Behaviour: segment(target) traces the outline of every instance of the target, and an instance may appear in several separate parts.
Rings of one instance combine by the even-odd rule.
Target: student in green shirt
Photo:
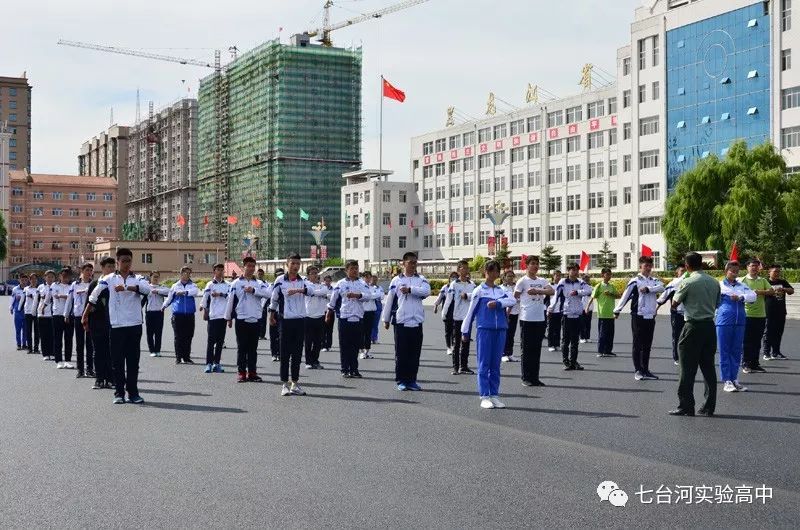
[[[596,302],[596,306],[598,317],[598,353],[597,357],[614,357],[617,355],[612,352],[613,348],[615,328],[615,320],[613,311],[615,306],[617,295],[615,287],[610,283],[611,275],[611,271],[608,267],[601,270],[601,276],[602,280],[596,285],[588,302],[585,311],[586,313],[594,300]]]
[[[757,298],[755,303],[745,305],[746,319],[742,366],[744,373],[762,373],[767,371],[759,363],[759,354],[762,338],[764,334],[766,322],[765,296],[775,296],[775,292],[767,279],[759,276],[759,272],[761,268],[761,262],[756,259],[752,259],[746,263],[748,274],[742,279],[742,283],[746,285],[757,294]]]

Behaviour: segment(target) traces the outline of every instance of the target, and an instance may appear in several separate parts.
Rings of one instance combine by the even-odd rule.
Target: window
[[[446,211],[444,210],[437,210],[436,213],[436,222],[438,223],[442,223],[446,222]]]
[[[8,121],[14,122],[17,121],[17,114],[9,114],[8,117]]]
[[[540,227],[536,226],[537,227],[530,227],[528,230],[528,242],[541,242],[541,231]]]
[[[618,237],[617,222],[618,221],[611,221],[609,224],[609,236],[610,238],[614,238]],[[599,237],[603,237],[601,234]]]
[[[383,190],[382,194],[383,202],[388,203],[392,202],[391,201],[391,190]]]
[[[629,108],[631,103],[631,92],[630,90],[626,90],[624,91],[623,92],[623,108]]]
[[[489,179],[481,179],[479,182],[479,194],[490,193],[491,191],[491,180]]]
[[[617,129],[615,128],[611,128],[613,129],[609,129],[608,134],[609,142],[609,146],[618,144],[617,137]]]
[[[657,81],[652,83],[652,100],[658,100],[660,97],[660,82]]]
[[[654,168],[659,166],[659,150],[650,150],[646,151],[640,152],[639,159],[639,163],[640,169]]]
[[[573,136],[566,139],[567,153],[571,153],[580,151],[580,136]]]
[[[631,221],[630,219],[626,219],[624,220],[623,221],[623,237],[629,237],[631,234]]]
[[[631,203],[631,187],[624,187],[623,190],[623,204],[626,205]]]
[[[564,124],[564,112],[560,110],[558,111],[551,112],[547,114],[547,127],[553,127],[560,126]]]
[[[576,194],[572,195],[567,195],[567,211],[580,210],[581,206],[581,201],[580,194]]]
[[[407,192],[405,191],[400,191],[398,192],[399,196],[399,202],[402,203],[406,203],[407,201]]]
[[[436,246],[440,248],[446,246],[446,235],[444,234],[437,234],[436,237]]]
[[[435,176],[444,176],[446,167],[444,162],[439,163],[435,164],[434,168],[435,172]]]
[[[547,142],[548,157],[549,156],[559,155],[563,153],[563,140],[555,140]]]
[[[599,131],[587,134],[587,139],[588,149],[592,150],[593,149],[601,148],[604,146],[603,135],[603,131]]]
[[[640,184],[639,199],[640,202],[647,201],[652,201],[659,200],[660,196],[659,183],[651,183],[649,184]]]
[[[506,190],[505,183],[506,180],[504,176],[495,176],[494,181],[494,190],[495,192],[500,191]]]
[[[491,128],[487,127],[478,130],[478,142],[481,143],[491,140]]]
[[[429,165],[430,166],[424,166],[423,169],[423,179],[428,178],[433,176],[433,166]]]
[[[573,182],[580,181],[581,177],[581,165],[571,165],[567,167],[567,182]]]
[[[609,161],[609,177],[612,177],[617,175],[618,163],[617,159],[613,159]]]
[[[464,232],[463,235],[463,245],[465,246],[469,246],[474,245],[475,241],[474,240],[474,233],[472,232]]]
[[[469,146],[475,144],[475,132],[467,132],[462,135],[463,145],[464,146]]]
[[[474,169],[474,158],[470,157],[468,158],[463,159],[463,167],[464,171],[469,171]]]
[[[24,193],[22,189],[20,188],[13,188],[12,191],[12,196],[15,197],[19,197],[23,196]]]
[[[483,231],[483,230],[479,232],[479,244],[486,244],[488,240],[489,235],[489,231]]]
[[[12,211],[15,213],[22,213],[23,211],[23,206],[21,205],[13,205],[12,207]]]
[[[507,128],[506,124],[501,124],[494,126],[493,131],[493,139],[498,140],[507,137]]]
[[[548,241],[560,241],[562,238],[562,225],[554,226],[548,226]]]
[[[435,142],[435,152],[441,152],[445,150],[446,148],[446,144],[447,140],[446,138],[442,138],[440,139],[436,139]]]
[[[617,207],[618,195],[616,190],[613,189],[609,191],[609,207]]]
[[[527,118],[527,132],[534,132],[540,130],[542,127],[542,116],[535,116]]]
[[[611,116],[612,115],[617,113],[617,97],[613,97],[608,99],[608,112]]]
[[[800,127],[792,127],[790,128],[786,128],[782,130],[782,143],[781,147],[785,149],[795,147],[800,147]]]
[[[623,254],[623,269],[628,270],[631,268],[631,253],[627,252],[626,252],[624,253]]]
[[[623,172],[630,172],[632,169],[632,156],[630,155],[623,155]]]
[[[569,107],[571,108],[566,109],[566,119],[565,123],[569,124],[578,122],[582,120],[582,106]],[[592,117],[591,115],[588,117]]]
[[[474,220],[474,214],[475,210],[474,206],[469,206],[471,207],[465,207],[463,210],[463,220],[466,221],[470,221]]]
[[[96,193],[94,192],[87,192],[86,195],[87,201],[96,201]]]
[[[512,175],[511,180],[511,189],[517,189],[524,188],[526,181],[524,172],[519,174]]]
[[[382,216],[382,224],[383,226],[387,226],[391,225],[391,214],[389,213],[383,213]]]
[[[152,264],[153,262],[153,254],[151,253],[142,253],[141,258],[141,263],[146,264]]]
[[[465,181],[463,184],[463,194],[466,198],[466,196],[471,196],[473,195],[474,183],[471,181]]]
[[[511,122],[510,125],[510,134],[513,136],[525,133],[526,132],[525,127],[525,122],[522,118]]]
[[[460,184],[451,184],[450,189],[450,196],[451,198],[455,198],[460,197],[461,193],[461,188]]]
[[[78,217],[79,215],[79,210],[77,209],[69,209],[69,216],[72,217]]]
[[[461,210],[457,208],[452,208],[454,209],[450,209],[449,221],[452,222],[456,222],[461,220]]]
[[[589,192],[589,209],[598,208],[604,208],[604,192]]]
[[[51,195],[52,199],[55,200],[60,200],[64,197],[63,196],[62,192],[52,192]]]
[[[391,248],[391,236],[382,236],[382,248]]]
[[[659,116],[649,117],[640,119],[639,124],[639,136],[645,136],[659,133]]]
[[[62,229],[60,225],[54,225],[51,229],[52,232],[55,233],[61,233]]]
[[[528,159],[537,159],[541,158],[541,144],[538,143],[527,146],[528,154]]]
[[[103,217],[108,218],[113,218],[113,211],[109,210],[104,210],[103,213]]]
[[[793,108],[800,107],[800,86],[782,90],[782,110]]]
[[[103,195],[103,200],[106,201],[112,201],[113,199],[113,193],[109,192],[104,192]]]
[[[423,195],[423,200],[426,202],[433,200],[433,188],[424,188]]]
[[[364,202],[369,204],[371,196],[370,190],[366,190],[365,192],[364,190]]]
[[[588,178],[591,179],[600,178],[604,177],[604,164],[601,160],[597,162],[589,162]]]
[[[43,208],[34,208],[33,211],[33,216],[43,216]]]
[[[645,102],[646,100],[646,85],[640,85],[638,91],[638,101],[640,104]]]
[[[402,249],[406,248],[407,246],[407,236],[399,236],[398,239],[398,247]]]
[[[550,197],[548,200],[548,213],[552,213],[561,212],[563,208],[563,204],[562,197]]]
[[[492,155],[493,154],[483,154],[478,156],[478,165],[479,169],[483,169],[491,167]]]
[[[646,43],[645,39],[639,39],[638,42],[638,69],[643,71],[646,67]]]
[[[631,58],[629,57],[625,57],[622,62],[623,76],[627,76],[630,74],[631,66]]]
[[[623,140],[630,140],[631,138],[631,122],[627,122],[623,124]]]
[[[425,142],[427,143],[423,143],[423,155],[428,155],[433,153],[433,142]]]
[[[69,196],[69,200],[74,201],[80,200],[79,199],[79,193],[77,192],[70,192]]]
[[[493,152],[493,157],[494,165],[497,166],[505,164],[505,151],[498,151],[494,153]]]
[[[89,217],[96,217],[97,215],[97,211],[95,210],[86,209],[86,216]]]
[[[604,225],[601,221],[596,223],[589,223],[588,228],[588,239],[600,239],[604,238]]]
[[[369,212],[365,212],[364,215],[364,224],[365,226],[369,226],[371,222],[371,213]]]
[[[537,186],[541,186],[541,175],[540,171],[528,172],[528,187]]]
[[[782,0],[782,30],[787,31],[791,29],[791,6],[792,0]]]
[[[513,228],[511,231],[511,242],[514,243],[524,242],[524,229],[522,228]]]
[[[525,148],[523,147],[511,148],[511,163],[521,162],[525,160]]]
[[[567,224],[567,240],[573,240],[581,238],[581,224]]]
[[[33,249],[43,249],[43,241],[34,240],[32,246]]]
[[[53,208],[52,211],[52,215],[58,217],[63,216],[63,210],[60,208]]]
[[[652,43],[653,47],[652,52],[652,66],[657,66],[659,63],[659,55],[660,51],[659,46],[659,37],[660,36],[656,35],[652,37]]]
[[[563,181],[563,169],[559,167],[557,168],[548,168],[548,184],[561,184]]]
[[[640,235],[649,235],[656,234],[660,233],[660,217],[644,217],[640,218],[639,225],[639,231]]]
[[[599,100],[601,101],[592,102],[587,105],[587,109],[588,119],[596,118],[605,115],[605,100]]]
[[[399,213],[398,216],[398,225],[401,226],[406,226],[407,224],[407,214],[405,213]]]
[[[433,246],[433,235],[426,235],[424,236],[423,237],[423,247],[426,248],[432,248]]]
[[[530,199],[528,202],[528,215],[535,215],[541,213],[540,204],[540,199]]]
[[[44,198],[44,192],[40,191],[34,191],[33,194],[33,199],[36,200],[43,200]]]

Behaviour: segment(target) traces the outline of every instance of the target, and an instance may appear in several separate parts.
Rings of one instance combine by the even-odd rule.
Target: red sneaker
[[[247,381],[250,382],[261,382],[264,380],[258,376],[256,372],[249,372],[247,375]]]
[[[244,372],[238,372],[237,383],[242,383],[247,382],[247,374]]]

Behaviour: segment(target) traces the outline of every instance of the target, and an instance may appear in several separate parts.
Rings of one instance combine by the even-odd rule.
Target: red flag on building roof
[[[737,261],[738,263],[739,257],[738,247],[736,241],[734,241],[733,244],[730,255],[729,260],[730,261]]]
[[[586,271],[590,263],[590,257],[585,251],[581,251],[579,267],[580,271]]]
[[[641,256],[644,257],[653,257],[653,250],[649,247],[646,245],[642,244],[641,247]]]
[[[186,225],[186,221],[185,217],[181,214],[178,214],[176,221],[178,225],[182,227]]]
[[[382,78],[383,86],[383,96],[392,99],[396,100],[402,103],[406,97],[404,92],[398,89],[389,83],[386,79]]]
[[[238,223],[238,219],[236,216],[232,215],[228,215],[227,218],[227,223],[230,225],[234,225]]]

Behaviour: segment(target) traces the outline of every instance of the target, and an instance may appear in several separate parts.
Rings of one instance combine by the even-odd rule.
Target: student
[[[110,334],[110,348],[115,387],[114,404],[124,404],[126,390],[128,395],[128,402],[136,404],[145,403],[138,390],[138,377],[140,354],[140,344],[142,332],[142,318],[141,297],[149,294],[150,288],[146,278],[137,276],[131,269],[132,253],[128,248],[119,248],[116,253],[118,267],[117,271],[102,278],[89,297],[89,303],[93,306],[97,305],[101,294],[105,291],[109,292],[108,308],[111,327]]]
[[[549,303],[547,312],[548,318],[547,329],[548,351],[553,353],[561,344],[561,339],[562,317],[560,309],[556,308],[556,299],[554,294],[546,301]],[[562,277],[562,272],[557,270],[552,272],[552,282],[549,286],[555,291]]]
[[[454,309],[452,304],[445,307],[449,294],[450,285],[459,279],[459,272],[451,272],[448,283],[441,288],[437,297],[434,303],[434,315],[438,312],[440,305],[442,308],[442,313],[441,317],[444,324],[444,330],[446,346],[446,354],[453,355],[454,344],[453,341],[454,328],[456,335],[460,334],[459,330],[454,327],[453,313]]]
[[[280,323],[282,318],[282,314],[275,314],[275,325],[273,325],[269,322],[269,318],[266,320],[268,324],[270,345],[271,354],[272,358],[272,362],[280,362],[281,340],[280,329],[281,331]],[[265,286],[268,297],[262,300],[262,309],[267,310],[268,311],[274,285],[264,280],[263,282]],[[275,279],[284,274],[284,268],[278,268],[275,272]]]
[[[640,256],[639,261],[640,273],[631,279],[627,285],[622,297],[614,310],[615,318],[617,318],[629,300],[631,304],[631,326],[633,338],[632,345],[632,355],[635,372],[634,376],[635,380],[651,380],[658,379],[649,369],[649,362],[655,324],[655,315],[657,311],[657,296],[666,289],[661,281],[651,277],[653,265],[653,258],[649,256]]]
[[[505,408],[504,404],[499,400],[501,359],[506,341],[508,325],[506,310],[518,303],[515,297],[509,297],[505,290],[494,285],[500,275],[500,263],[494,260],[489,260],[484,267],[485,281],[472,292],[470,305],[466,317],[461,326],[462,342],[469,342],[473,320],[477,322],[476,351],[478,374],[478,386],[481,409]]]
[[[152,271],[149,278],[150,288],[150,293],[146,299],[145,314],[146,332],[146,336],[150,357],[160,357],[163,330],[164,316],[163,308],[165,297],[169,295],[170,289],[160,284],[160,273],[156,271]]]
[[[724,392],[746,391],[748,389],[738,382],[738,374],[741,362],[746,319],[745,304],[755,302],[756,294],[746,285],[737,279],[740,267],[738,261],[731,261],[726,264],[725,271],[725,278],[720,281],[720,301],[715,318],[717,341],[720,357],[720,373],[721,379],[724,383]]]
[[[195,328],[195,318],[196,308],[195,297],[199,295],[199,290],[190,277],[193,270],[189,267],[185,266],[181,268],[179,281],[173,284],[166,299],[161,308],[163,312],[167,307],[172,306],[172,324],[174,335],[174,341],[176,364],[195,364],[191,357],[191,349]]]
[[[382,314],[385,329],[389,329],[390,324],[394,323],[395,361],[395,380],[399,391],[413,390],[417,391],[422,390],[417,381],[423,337],[423,324],[425,316],[423,300],[429,296],[431,291],[430,285],[424,276],[417,274],[417,254],[407,251],[403,256],[403,271],[392,279]]]
[[[469,278],[469,263],[465,260],[460,260],[457,265],[457,277],[446,287],[446,296],[443,306],[442,312],[449,315],[452,322],[452,335],[451,339],[452,351],[452,370],[451,375],[474,374],[468,367],[469,343],[462,342],[461,327],[469,309],[470,301],[470,296],[477,286]]]
[[[596,303],[598,316],[598,352],[597,357],[614,357],[617,355],[613,352],[615,329],[615,321],[613,312],[616,300],[617,293],[615,288],[610,282],[612,274],[610,268],[603,268],[601,271],[601,280],[594,288],[589,303]]]
[[[262,315],[259,321],[259,339],[266,340],[267,326],[269,306],[268,299],[262,299]],[[257,280],[269,286],[269,283],[266,279],[265,272],[262,268],[258,268],[256,274]]]
[[[372,344],[378,344],[378,335],[380,320],[380,315],[382,314],[383,306],[382,300],[385,295],[383,288],[378,285],[378,277],[376,274],[371,276],[371,291],[375,297],[376,309],[376,313],[371,332],[371,336]]]
[[[76,350],[77,371],[76,378],[95,377],[94,366],[94,351],[91,337],[84,329],[81,321],[86,305],[89,287],[91,283],[93,274],[93,264],[86,263],[81,266],[80,278],[71,284],[64,310],[65,326],[74,331]]]
[[[794,290],[788,282],[781,277],[781,266],[776,264],[770,267],[768,281],[775,292],[775,296],[765,298],[765,308],[767,317],[766,326],[763,342],[763,360],[771,360],[788,359],[781,351],[781,343],[786,321],[786,295],[794,295]]]
[[[362,280],[367,288],[366,294],[360,299],[364,307],[364,315],[362,321],[363,326],[361,351],[359,357],[362,359],[371,359],[372,331],[376,317],[377,308],[376,299],[382,295],[371,288],[372,279],[372,275],[370,271],[365,271],[362,276]]]
[[[49,269],[45,274],[45,282],[38,286],[37,309],[37,318],[39,325],[39,331],[41,338],[41,345],[43,361],[55,361],[54,342],[54,331],[52,319],[53,314],[52,307],[52,291],[55,280],[55,272]],[[63,368],[63,366],[58,367]]]
[[[561,279],[556,288],[555,301],[555,307],[562,316],[562,340],[561,345],[564,370],[584,370],[577,360],[579,349],[579,338],[581,319],[584,310],[583,297],[592,294],[591,287],[584,282],[579,276],[579,268],[577,263],[572,263],[567,266],[568,277]]]
[[[26,349],[28,345],[25,335],[25,316],[24,307],[25,297],[24,290],[28,285],[28,275],[19,275],[19,281],[20,283],[13,288],[11,292],[11,302],[9,307],[10,313],[14,316],[15,334],[17,349],[18,351]]]
[[[517,281],[514,291],[514,296],[520,303],[521,346],[522,350],[521,361],[521,377],[523,386],[546,386],[539,378],[541,349],[545,333],[546,323],[546,297],[556,294],[547,279],[538,276],[540,262],[538,256],[528,255],[525,262],[527,269],[527,274]]]
[[[71,327],[68,334],[66,331],[64,314],[66,310],[69,296],[71,277],[71,269],[65,268],[60,271],[59,275],[60,281],[53,284],[50,293],[52,300],[53,351],[55,358],[57,368],[62,369],[73,369],[76,367],[71,363],[72,347],[72,340]]]
[[[86,293],[87,299],[81,321],[84,329],[91,338],[92,345],[94,349],[94,362],[95,382],[92,389],[108,389],[112,388],[113,375],[111,365],[110,341],[109,306],[109,292],[107,288],[100,291],[95,304],[88,303],[88,299],[97,288],[101,280],[115,271],[115,258],[107,257],[100,260],[101,272],[100,277],[90,283]]]
[[[319,280],[319,270],[317,266],[312,266],[307,269],[309,287],[305,301],[306,309],[304,349],[306,369],[322,369],[319,358],[325,331],[325,315],[329,300],[331,289]]]
[[[759,364],[759,353],[766,324],[766,298],[775,296],[776,292],[765,278],[759,276],[761,268],[761,261],[752,258],[747,264],[748,273],[741,281],[757,294],[756,302],[745,304],[746,319],[743,358],[742,364],[744,373],[763,373],[767,371]]]
[[[25,297],[23,308],[25,316],[25,336],[28,347],[28,354],[38,354],[40,341],[37,314],[38,304],[38,276],[33,272],[29,277],[29,284],[22,290]]]
[[[370,295],[369,287],[359,278],[358,269],[358,262],[354,260],[348,260],[345,265],[346,277],[339,281],[334,288],[327,310],[326,319],[332,319],[336,308],[339,303],[339,341],[342,378],[362,378],[358,368],[358,349],[363,340],[364,326],[363,320],[365,311],[363,300]]]
[[[509,270],[503,274],[503,284],[501,287],[509,297],[515,299],[515,304],[507,310],[508,323],[507,334],[502,362],[517,362],[513,355],[515,337],[518,325],[520,306],[514,295],[514,290],[516,282],[516,278],[514,272]]]
[[[579,334],[580,338],[579,343],[584,344],[591,341],[591,325],[594,306],[594,301],[591,295],[583,296],[582,303],[584,310],[580,318],[581,319]],[[581,279],[591,288],[590,278],[589,274],[582,274]]]
[[[308,283],[299,273],[301,262],[299,254],[294,253],[287,257],[287,272],[277,277],[274,283],[271,297],[270,310],[270,326],[280,326],[280,378],[282,383],[281,396],[306,395],[298,384],[300,367],[304,342],[306,309],[305,302],[305,296],[308,290]],[[279,312],[282,318],[276,317]]]
[[[329,322],[327,318],[324,321],[323,335],[321,352],[329,352],[332,346],[332,339],[334,323],[334,319]],[[332,278],[329,274],[323,277],[323,283],[328,290],[328,299],[330,300],[333,291]]]
[[[225,318],[228,328],[233,327],[234,311],[236,323],[235,332],[237,344],[237,368],[238,372],[237,383],[252,382],[261,382],[262,378],[257,375],[257,350],[259,335],[259,322],[262,312],[261,300],[268,297],[267,286],[254,277],[256,262],[254,258],[248,256],[243,259],[244,274],[232,282],[227,299]]]
[[[685,323],[683,306],[679,304],[670,304],[670,322],[672,334],[672,355],[675,366],[679,366],[678,357],[678,341]],[[664,291],[657,300],[657,303],[659,308],[664,304],[671,301],[684,279],[685,273],[685,267],[682,265],[678,265],[675,271],[675,277],[666,287]]]
[[[225,373],[221,364],[221,355],[226,333],[226,327],[225,313],[231,286],[224,281],[224,264],[218,263],[213,266],[213,279],[206,284],[201,301],[200,309],[203,313],[203,318],[207,323],[207,341],[205,373]]]

